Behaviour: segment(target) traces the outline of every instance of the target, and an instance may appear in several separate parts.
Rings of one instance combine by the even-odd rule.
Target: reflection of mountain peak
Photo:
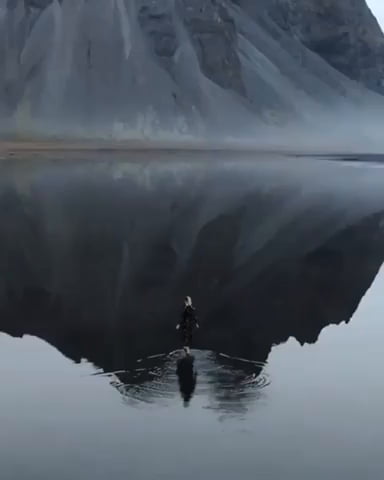
[[[58,177],[52,168],[46,178],[42,174],[27,194],[21,195],[10,179],[0,194],[0,264],[3,281],[0,293],[0,329],[14,335],[33,334],[46,340],[76,361],[85,357],[106,371],[125,369],[138,357],[174,350],[179,346],[175,326],[179,319],[181,303],[187,291],[195,301],[201,323],[194,346],[265,362],[272,346],[293,336],[301,342],[315,342],[322,329],[329,324],[348,321],[372,282],[384,258],[382,216],[377,203],[358,201],[354,192],[335,192],[331,209],[327,189],[322,193],[317,175],[315,188],[297,188],[275,185],[282,180],[279,172],[273,174],[274,189],[269,189],[260,167],[245,168],[240,164],[232,169],[207,168],[197,182],[200,165],[180,171],[176,181],[173,171],[154,168],[150,182],[138,181],[133,174],[111,177],[107,168],[70,171],[60,168]]]
[[[364,294],[376,275],[384,257],[383,232],[380,226],[381,215],[375,215],[337,233],[321,246],[309,252],[276,262],[229,296],[211,315],[212,327],[208,324],[209,335],[204,336],[206,341],[225,325],[230,331],[230,325],[235,323],[243,339],[239,343],[249,345],[248,352],[251,356],[254,345],[271,345],[280,343],[293,336],[301,343],[315,343],[322,329],[328,325],[349,321]],[[229,352],[236,341],[230,336],[226,342]]]

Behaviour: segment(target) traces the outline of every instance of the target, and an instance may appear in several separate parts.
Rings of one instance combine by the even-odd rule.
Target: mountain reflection
[[[349,320],[373,281],[384,259],[384,201],[380,195],[367,194],[367,202],[355,197],[355,184],[348,190],[329,189],[325,175],[323,185],[304,186],[302,176],[288,181],[277,171],[264,166],[200,166],[184,168],[180,165],[159,167],[129,164],[113,168],[104,164],[86,168],[50,167],[23,177],[21,171],[3,172],[0,189],[0,330],[14,336],[34,335],[47,341],[76,363],[85,358],[110,375],[112,385],[129,401],[156,402],[179,393],[186,407],[202,390],[212,398],[212,407],[224,412],[245,409],[251,398],[257,397],[268,382],[263,368],[272,347],[294,336],[300,343],[315,342],[324,326]],[[175,326],[179,319],[182,298],[191,294],[199,311],[201,328],[196,336],[194,365],[169,353],[180,347]],[[247,358],[251,363],[233,357]]]

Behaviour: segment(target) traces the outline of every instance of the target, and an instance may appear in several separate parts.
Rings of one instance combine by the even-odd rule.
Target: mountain
[[[383,56],[384,35],[364,0],[159,0],[0,0],[0,115],[3,131],[85,134],[138,134],[150,137],[156,131],[202,134],[217,132],[236,134],[247,132],[252,135],[265,125],[286,125],[294,121],[311,125],[326,124],[331,116],[381,115],[384,65]]]
[[[364,0],[345,1],[341,0],[273,0],[265,3],[270,18],[286,33],[299,41],[307,48],[321,57],[330,65],[351,79],[360,82],[368,88],[384,94],[384,37],[378,22]],[[254,15],[256,2],[248,0],[238,0],[239,4],[252,15]]]

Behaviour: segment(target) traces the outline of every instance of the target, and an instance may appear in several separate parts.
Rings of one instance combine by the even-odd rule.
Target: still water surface
[[[126,213],[120,218],[116,213],[113,195],[105,195],[109,176],[85,178],[81,172],[75,178],[60,167],[60,177],[55,169],[40,171],[36,177],[12,173],[3,182],[0,196],[2,296],[0,331],[0,444],[1,480],[141,479],[308,479],[375,480],[384,477],[384,385],[382,374],[384,292],[384,251],[382,177],[380,169],[371,174],[370,167],[364,167],[359,176],[354,165],[347,174],[352,186],[348,189],[339,170],[327,170],[322,178],[300,175],[288,185],[275,171],[268,174],[279,194],[270,198],[271,189],[250,181],[246,201],[228,200],[227,193],[213,184],[217,171],[207,181],[204,206],[195,213],[192,196],[183,206],[171,205],[173,220],[163,218],[153,232],[149,226],[139,226],[137,211],[158,214],[157,194],[143,186],[121,200]],[[193,372],[177,364],[182,356],[174,329],[177,317],[169,300],[173,298],[179,312],[181,295],[176,286],[181,282],[195,298],[201,317],[201,330],[196,338]],[[129,233],[121,231],[122,219],[136,224]],[[75,185],[70,199],[58,185]],[[320,195],[328,177],[335,188]],[[105,209],[101,211],[96,192],[103,192]],[[142,257],[135,262],[126,260],[132,250]],[[356,194],[356,183],[359,178],[367,190]],[[189,187],[195,173],[185,173]],[[195,228],[193,247],[186,247]],[[267,173],[255,167],[255,178]],[[114,277],[113,297],[107,285]],[[220,171],[220,186],[228,178]],[[75,196],[87,186],[86,196]],[[139,208],[128,211],[133,201]],[[131,302],[120,301],[130,294]],[[189,235],[179,233],[185,227]]]
[[[86,362],[75,365],[42,340],[32,337],[14,339],[4,334],[0,338],[0,373],[2,384],[0,440],[3,478],[28,479],[55,477],[59,479],[90,478],[176,478],[181,474],[186,478],[254,478],[255,473],[265,478],[343,478],[347,479],[380,478],[383,472],[382,450],[384,430],[384,388],[381,374],[383,329],[382,324],[384,277],[383,271],[362,303],[349,326],[330,327],[323,331],[316,345],[302,347],[293,339],[273,350],[263,374],[269,383],[261,388],[259,384],[240,387],[242,394],[235,390],[225,399],[225,392],[215,392],[214,376],[209,378],[211,371],[220,366],[202,352],[195,352],[198,375],[195,395],[187,409],[184,405],[171,366],[167,366],[161,388],[150,387],[136,391],[128,385],[123,397],[112,385],[113,379],[107,376],[95,376],[96,369]]]

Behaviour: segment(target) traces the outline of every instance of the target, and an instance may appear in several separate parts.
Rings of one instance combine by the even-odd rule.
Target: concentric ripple
[[[179,351],[138,359],[130,370],[102,374],[110,379],[111,385],[118,390],[127,403],[138,407],[150,404],[166,406],[180,397],[185,406],[193,402],[193,397],[202,399],[207,408],[218,410],[227,413],[240,413],[247,410],[249,405],[260,397],[263,389],[269,385],[269,378],[266,372],[264,363],[207,351],[192,351],[193,360],[186,358],[183,352]]]

